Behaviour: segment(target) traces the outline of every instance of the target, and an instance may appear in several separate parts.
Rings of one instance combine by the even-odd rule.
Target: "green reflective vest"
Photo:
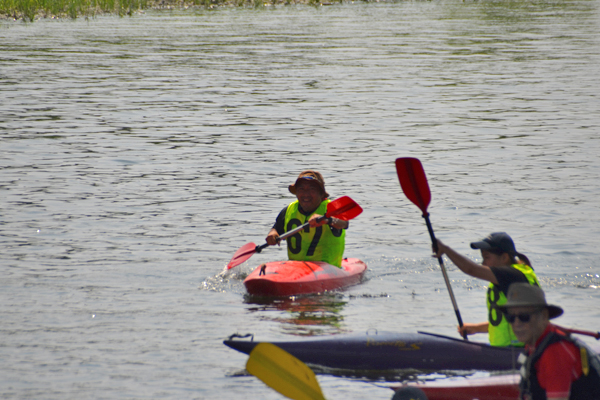
[[[523,343],[517,339],[510,325],[499,308],[507,302],[506,294],[491,282],[488,287],[487,296],[488,318],[489,323],[488,327],[489,341],[492,346],[523,346]],[[535,285],[540,286],[534,271],[530,266],[523,264],[513,264],[512,267],[522,272],[525,276],[531,285]]]
[[[287,239],[288,258],[291,260],[308,261],[323,261],[341,268],[341,264],[345,245],[345,230],[332,229],[329,225],[324,225],[316,228],[307,227]],[[288,206],[285,217],[285,230],[287,232],[307,222],[312,214],[308,216],[302,214],[299,210],[299,202],[295,201]],[[331,200],[325,199],[313,213],[314,214],[325,215],[329,201]]]

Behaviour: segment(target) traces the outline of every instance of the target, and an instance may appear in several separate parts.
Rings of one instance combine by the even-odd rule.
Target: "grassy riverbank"
[[[0,18],[21,19],[27,21],[33,21],[40,18],[67,18],[88,17],[100,14],[110,13],[122,16],[129,15],[147,9],[202,7],[211,8],[221,6],[252,7],[261,7],[266,5],[283,4],[295,4],[299,3],[317,5],[324,2],[318,0],[0,0]],[[328,0],[328,3],[339,2],[343,0]]]

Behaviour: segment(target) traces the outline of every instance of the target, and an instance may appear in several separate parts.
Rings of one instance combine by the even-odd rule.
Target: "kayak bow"
[[[344,258],[342,262],[342,268],[338,268],[327,263],[323,262],[295,261],[280,261],[263,264],[257,268],[244,280],[244,284],[249,294],[257,296],[289,296],[302,294],[321,293],[327,291],[339,289],[360,283],[367,269],[366,264],[357,258]]]
[[[517,357],[522,352],[520,348],[493,347],[488,344],[474,342],[425,332],[409,333],[380,332],[371,334],[350,334],[291,341],[271,342],[306,363],[334,369],[390,373],[399,370],[414,369],[427,371],[453,370],[468,371],[472,370],[495,371],[513,370],[517,368]],[[233,335],[224,344],[247,355],[260,341],[235,340]]]

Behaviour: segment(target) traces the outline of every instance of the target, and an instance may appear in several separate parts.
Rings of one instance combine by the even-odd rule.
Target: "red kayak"
[[[339,289],[360,283],[367,268],[366,264],[357,258],[343,258],[341,269],[324,262],[300,261],[279,261],[263,264],[257,268],[244,280],[244,284],[249,294],[259,296],[288,296],[304,294],[320,293],[326,291]]]
[[[454,379],[448,379],[419,383],[410,383],[402,386],[392,387],[396,392],[393,398],[395,400],[411,398],[417,400],[515,400],[519,399],[519,386],[520,376],[517,374],[510,374],[485,377],[468,378]]]

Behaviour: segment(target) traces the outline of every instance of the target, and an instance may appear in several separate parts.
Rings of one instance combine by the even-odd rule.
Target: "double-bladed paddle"
[[[364,210],[353,200],[347,196],[343,196],[328,203],[326,214],[317,219],[319,222],[325,219],[333,217],[348,221],[358,216]],[[262,249],[270,245],[268,243],[258,246],[254,243],[248,243],[238,249],[227,266],[227,270],[233,268],[249,259],[254,253],[260,253]],[[292,230],[285,233],[278,238],[281,240],[285,240],[309,226],[308,222]]]
[[[417,158],[397,158],[395,162],[398,177],[403,191],[409,200],[419,207],[423,214],[432,242],[434,251],[437,253],[438,247],[427,209],[431,200],[431,195],[427,179],[421,163]],[[464,326],[451,286],[442,258],[438,257],[439,264],[441,268],[460,328]],[[466,332],[463,332],[463,339],[468,340]]]
[[[324,396],[314,373],[308,366],[298,359],[284,350],[273,344],[269,343],[260,343],[254,347],[247,362],[246,367],[247,371],[258,378],[267,385],[288,398],[295,400],[325,400]]]

